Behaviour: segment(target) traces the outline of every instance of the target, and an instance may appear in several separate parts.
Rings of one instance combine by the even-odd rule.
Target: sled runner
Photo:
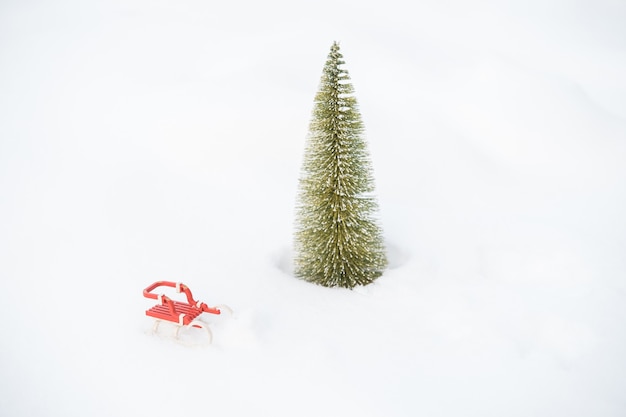
[[[165,321],[170,322],[176,325],[175,337],[178,338],[178,334],[181,327],[190,328],[197,328],[204,329],[208,337],[210,344],[212,340],[212,334],[207,324],[199,320],[199,316],[203,313],[207,313],[219,315],[225,307],[220,308],[216,307],[210,307],[205,303],[195,300],[189,288],[185,284],[167,281],[157,281],[143,290],[144,297],[158,300],[158,304],[145,311],[146,315],[155,318],[153,333],[157,333],[160,321]],[[163,294],[158,294],[151,292],[155,289],[162,286],[175,288],[177,293],[184,293],[187,301],[175,301]]]

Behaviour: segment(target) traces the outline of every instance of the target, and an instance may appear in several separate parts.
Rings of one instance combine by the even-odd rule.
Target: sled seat
[[[183,325],[187,325],[201,314],[202,310],[187,303],[170,300],[169,299],[167,304],[157,304],[146,311],[146,315],[159,319],[176,323]]]

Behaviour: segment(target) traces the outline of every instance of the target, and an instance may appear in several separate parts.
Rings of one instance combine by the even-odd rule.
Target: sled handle
[[[144,297],[154,299],[158,299],[158,295],[154,293],[152,293],[152,291],[159,287],[164,286],[176,288],[180,288],[183,284],[169,281],[157,281],[152,284],[143,290],[143,293]]]
[[[154,299],[158,299],[158,295],[151,292],[155,289],[159,287],[164,286],[176,288],[176,292],[183,292],[185,295],[189,304],[193,305],[200,304],[193,297],[189,288],[184,284],[179,282],[163,281],[157,281],[149,286],[143,290],[144,297]]]

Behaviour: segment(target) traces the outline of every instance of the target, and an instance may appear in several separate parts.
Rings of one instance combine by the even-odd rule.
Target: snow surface
[[[139,416],[204,415],[227,416],[589,416],[626,416],[626,220],[626,2],[609,0],[439,1],[365,3],[353,1],[277,2],[210,2],[197,0],[51,1],[7,1],[0,3],[0,351],[0,416]],[[372,158],[391,267],[374,285],[352,291],[317,287],[293,278],[291,271],[291,240],[297,181],[313,100],[326,56],[334,39],[340,41],[361,108]],[[152,323],[143,313],[153,303],[142,297],[142,288],[157,280],[185,281],[201,301],[233,307],[234,318],[209,316],[215,343],[209,347],[188,347],[150,334]]]

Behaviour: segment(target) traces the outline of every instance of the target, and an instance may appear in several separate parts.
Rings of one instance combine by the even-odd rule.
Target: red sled
[[[217,315],[221,314],[223,309],[231,310],[224,306],[218,307],[210,307],[205,303],[195,300],[189,288],[185,284],[167,281],[157,281],[143,290],[144,297],[158,300],[158,304],[145,311],[146,315],[155,318],[155,323],[153,329],[153,333],[157,333],[160,321],[165,321],[170,322],[176,325],[176,330],[175,337],[178,338],[180,327],[191,328],[191,327],[204,329],[208,337],[210,344],[212,340],[212,334],[206,323],[199,320],[199,316],[204,312]],[[177,293],[184,293],[188,302],[180,301],[175,301],[163,294],[158,294],[151,292],[161,286],[175,288]]]

